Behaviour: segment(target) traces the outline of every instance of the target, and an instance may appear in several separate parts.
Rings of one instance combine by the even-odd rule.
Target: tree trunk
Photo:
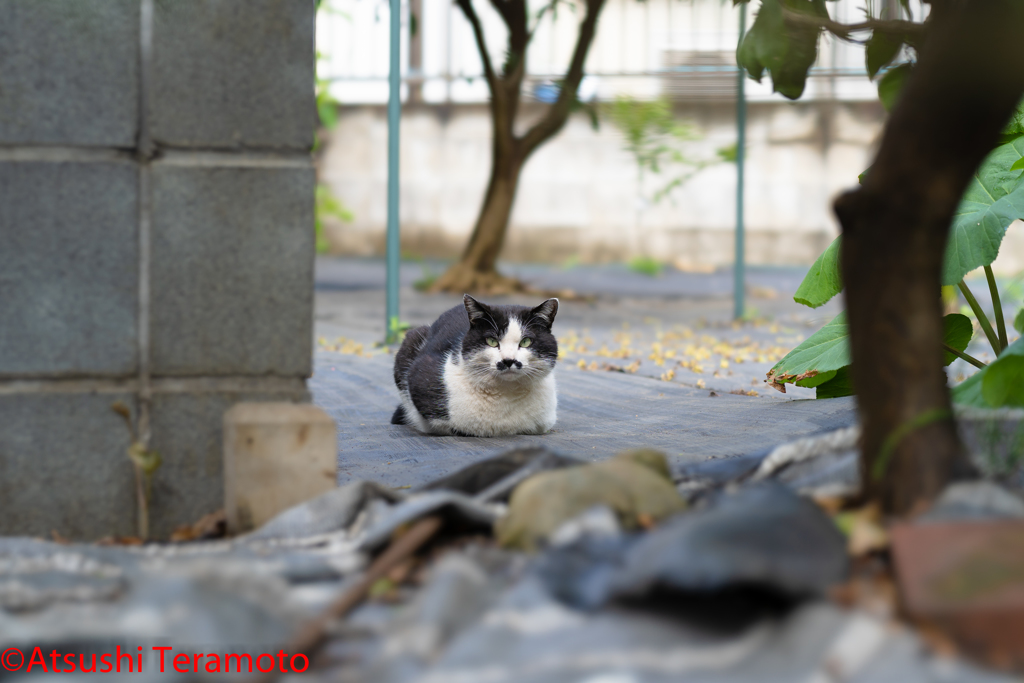
[[[918,63],[889,119],[878,154],[861,188],[840,197],[834,205],[843,230],[842,264],[853,358],[852,373],[864,430],[861,470],[868,495],[881,501],[885,510],[899,515],[936,496],[948,482],[972,471],[957,436],[943,367],[940,271],[953,214],[975,170],[994,144],[1024,90],[1024,67],[1017,43],[1024,32],[1021,10],[1013,0],[971,2],[948,0],[933,3],[932,26]]]
[[[595,37],[598,18],[605,0],[585,0],[586,14],[580,25],[575,48],[557,100],[549,106],[543,117],[519,137],[514,133],[523,80],[526,74],[527,47],[533,34],[528,25],[528,13],[525,0],[491,0],[491,4],[501,16],[509,30],[505,67],[500,76],[493,68],[479,19],[470,0],[455,0],[472,27],[491,96],[490,104],[493,136],[491,175],[484,201],[470,240],[460,260],[432,285],[431,291],[447,291],[460,293],[499,294],[526,289],[517,280],[499,275],[495,264],[503,246],[521,171],[526,161],[535,150],[559,132],[569,117],[583,73],[584,62]]]
[[[521,172],[525,160],[516,153],[498,153],[499,145],[495,145],[489,184],[470,240],[459,261],[432,285],[432,291],[451,291],[488,295],[508,293],[522,288],[516,279],[503,276],[497,272],[496,263],[503,246]]]

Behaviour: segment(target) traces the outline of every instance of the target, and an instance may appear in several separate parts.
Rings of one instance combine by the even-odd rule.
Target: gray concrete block
[[[303,388],[293,392],[275,393],[224,392],[210,393],[168,393],[154,395],[151,422],[152,437],[151,447],[161,453],[164,461],[153,480],[152,532],[153,538],[167,538],[177,526],[194,523],[203,515],[224,507],[223,455],[223,414],[235,404],[244,401],[309,401],[309,395]]]
[[[0,4],[0,144],[53,144],[130,147],[135,145],[138,115],[139,1],[133,0],[6,0]]]
[[[309,376],[311,369],[314,231],[313,224],[314,171],[310,168],[188,167],[158,164],[153,169],[151,278],[152,286],[151,340],[152,371],[155,376],[260,375]]]
[[[130,441],[129,432],[121,417],[112,411],[111,404],[120,400],[136,411],[133,396],[118,393],[74,394],[45,393],[30,395],[0,395],[0,535],[49,536],[55,531],[69,538],[93,540],[108,535],[131,535],[135,533],[134,473],[127,452]]]
[[[153,80],[148,111],[153,140],[169,146],[199,148],[243,147],[306,150],[312,148],[315,122],[314,78],[315,70],[314,33],[315,2],[307,0],[176,0],[156,3],[153,30],[152,67]]]
[[[0,162],[0,327],[0,377],[81,376],[124,376],[137,371],[138,254],[137,171],[132,162],[88,163]]]

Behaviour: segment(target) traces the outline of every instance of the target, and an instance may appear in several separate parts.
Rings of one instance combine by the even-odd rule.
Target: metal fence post
[[[737,77],[737,144],[736,157],[737,179],[735,243],[734,276],[734,319],[741,319],[745,312],[745,243],[744,208],[744,175],[746,120],[745,80],[746,74],[742,66],[738,64]],[[744,39],[746,18],[746,3],[739,3],[739,43]]]
[[[397,339],[399,328],[399,277],[400,255],[399,194],[399,139],[401,106],[400,25],[401,0],[390,0],[390,60],[388,114],[388,174],[387,197],[386,278],[386,320],[385,343],[394,343]]]

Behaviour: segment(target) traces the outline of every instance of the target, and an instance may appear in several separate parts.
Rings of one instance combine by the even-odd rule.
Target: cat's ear
[[[472,325],[476,324],[478,321],[491,318],[491,309],[485,304],[476,300],[468,294],[464,294],[464,304],[469,317],[470,323]]]
[[[543,325],[550,330],[558,310],[558,298],[551,298],[531,310],[531,319],[536,319],[542,322]]]

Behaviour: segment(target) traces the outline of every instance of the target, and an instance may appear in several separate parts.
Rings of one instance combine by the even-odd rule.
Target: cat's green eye
[[[531,345],[532,341],[529,337],[521,339],[519,346],[524,348],[528,347]]]
[[[487,337],[486,340],[487,344],[492,347],[498,347],[499,343],[498,343],[497,339],[496,339],[492,337]]]

